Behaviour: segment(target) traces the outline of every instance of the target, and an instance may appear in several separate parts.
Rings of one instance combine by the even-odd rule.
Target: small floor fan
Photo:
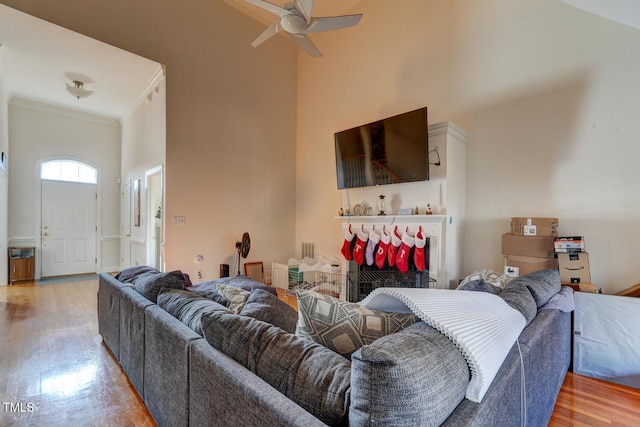
[[[250,250],[250,237],[248,232],[244,232],[241,240],[236,242],[235,246],[237,250],[237,275],[239,276],[241,275],[240,270],[240,258],[246,258]]]

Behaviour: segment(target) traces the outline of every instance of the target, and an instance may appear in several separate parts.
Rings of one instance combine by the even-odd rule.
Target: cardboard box
[[[521,276],[532,272],[547,269],[558,269],[558,260],[555,258],[547,258],[512,255],[504,255],[505,274],[514,277]]]
[[[525,236],[506,233],[502,235],[502,255],[516,255],[532,257],[549,258],[555,258],[554,237]]]
[[[558,236],[558,218],[536,218],[514,217],[511,220],[511,234],[517,235],[536,236],[551,236],[555,237]]]
[[[571,237],[556,237],[554,243],[556,253],[573,252],[582,252],[585,250],[585,246],[584,237],[580,236],[575,236]]]
[[[583,283],[589,284],[591,283],[588,253],[584,252],[576,252],[572,253],[558,253],[558,260],[561,282],[574,284],[578,283],[582,284]]]

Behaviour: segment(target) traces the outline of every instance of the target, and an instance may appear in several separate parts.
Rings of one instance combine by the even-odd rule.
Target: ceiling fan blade
[[[363,15],[361,14],[357,14],[355,15],[348,15],[332,17],[326,17],[312,18],[310,23],[305,32],[306,33],[321,32],[354,26],[358,24]]]
[[[281,17],[282,16],[292,13],[288,10],[273,4],[263,0],[244,0],[244,1],[254,5]]]
[[[280,21],[275,21],[260,34],[251,44],[253,47],[257,47],[265,41],[281,31]]]
[[[312,8],[313,0],[294,0],[294,6],[304,17],[308,25],[311,21]]]
[[[295,34],[287,33],[290,37],[297,45],[305,50],[310,56],[315,57],[322,57],[322,54],[319,50],[308,37],[304,34]]]

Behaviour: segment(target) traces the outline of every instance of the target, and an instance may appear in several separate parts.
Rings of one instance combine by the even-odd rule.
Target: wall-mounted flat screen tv
[[[427,107],[419,109],[335,133],[335,144],[337,179],[338,188],[343,189],[417,181],[429,180],[428,157],[428,132]]]

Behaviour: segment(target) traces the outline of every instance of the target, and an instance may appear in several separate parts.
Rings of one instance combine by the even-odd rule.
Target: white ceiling
[[[0,4],[0,41],[9,95],[120,119],[144,98],[163,72],[160,64],[71,31]],[[632,27],[640,29],[640,0],[560,0],[566,3]],[[348,13],[363,0],[316,0],[313,6],[313,16],[333,16]],[[275,20],[275,16],[242,0],[222,0],[266,26]],[[72,84],[72,80],[84,81],[86,89],[96,91],[91,97],[78,100],[65,92],[65,84]],[[282,6],[289,1],[273,0],[274,4]]]
[[[0,39],[7,89],[10,97],[17,97],[96,114],[116,119],[120,119],[145,98],[154,82],[161,76],[162,68],[160,64],[90,38],[0,4]],[[72,80],[83,80],[85,89],[95,91],[94,95],[78,100],[65,91],[65,84],[73,85]]]

